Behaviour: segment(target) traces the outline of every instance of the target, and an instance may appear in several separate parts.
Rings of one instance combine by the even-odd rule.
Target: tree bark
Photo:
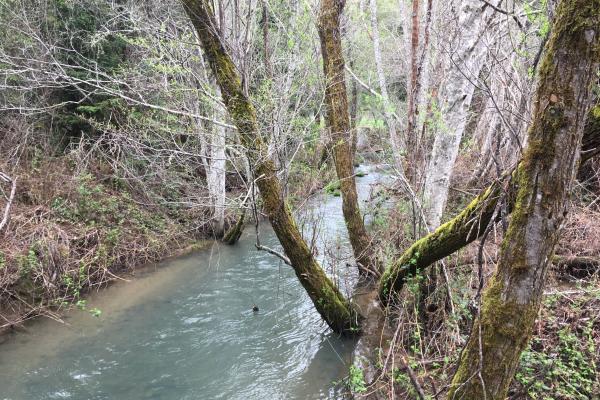
[[[418,83],[419,81],[419,70],[417,57],[419,50],[419,40],[420,36],[419,19],[419,0],[413,0],[412,3],[410,56],[410,73],[407,86],[408,90],[407,113],[407,132],[406,136],[407,146],[407,177],[413,185],[416,183],[416,177],[417,157],[418,151],[417,147],[418,139],[416,136],[416,128],[418,112],[417,98],[419,91]]]
[[[484,190],[464,209],[456,216],[413,244],[393,263],[385,271],[380,281],[379,291],[381,301],[385,304],[390,303],[400,291],[407,279],[438,261],[450,255],[479,238],[484,233],[490,222],[497,222],[500,218],[500,214],[495,212],[499,200],[504,198],[509,212],[513,209],[518,187],[515,177],[520,173],[523,164],[519,164],[516,170],[496,181]],[[580,172],[585,163],[594,155],[600,154],[600,113],[593,112],[600,107],[596,106],[588,115],[584,130],[581,152]]]
[[[600,66],[600,0],[562,0],[559,5],[551,36],[541,68],[532,123],[528,133],[528,145],[522,158],[521,166],[515,177],[518,187],[517,197],[508,230],[501,247],[497,270],[483,294],[480,315],[475,319],[469,340],[463,351],[448,395],[448,399],[475,399],[504,400],[518,364],[520,355],[527,343],[540,307],[547,269],[568,210],[568,199],[577,168],[585,121],[591,106],[591,88]]]
[[[208,149],[209,158],[208,163],[207,180],[209,193],[213,210],[214,232],[217,238],[223,237],[224,232],[225,212],[226,190],[226,146],[227,128],[219,126],[214,126],[212,134],[209,140]],[[223,116],[217,111],[215,114],[215,119],[221,120]]]
[[[341,189],[343,214],[354,255],[359,267],[359,271],[364,274],[377,271],[371,249],[371,240],[366,230],[359,206],[355,180],[352,149],[352,137],[349,117],[344,62],[341,40],[340,19],[344,5],[344,0],[321,0],[318,22],[318,29],[320,38],[326,87],[325,92],[325,100],[327,108],[327,125],[331,133],[335,166]]]
[[[359,332],[359,315],[351,303],[346,299],[328,277],[317,262],[297,227],[283,196],[281,185],[276,173],[272,159],[267,155],[266,146],[258,130],[255,108],[244,93],[239,75],[218,34],[210,0],[182,0],[182,4],[195,29],[213,73],[221,90],[222,98],[230,116],[238,130],[242,144],[247,150],[248,159],[253,167],[254,175],[263,200],[265,210],[285,253],[290,260],[296,275],[305,289],[319,313],[332,330],[343,335],[353,336]]]

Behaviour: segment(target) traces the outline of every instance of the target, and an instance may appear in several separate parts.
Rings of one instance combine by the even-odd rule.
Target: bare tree
[[[451,175],[467,121],[467,116],[475,88],[473,81],[477,79],[483,65],[486,48],[484,37],[493,12],[486,12],[485,6],[478,0],[459,1],[459,10],[455,36],[451,44],[451,48],[446,49],[448,59],[445,71],[444,82],[439,98],[441,102],[438,106],[441,114],[441,121],[435,121],[437,128],[436,135],[424,184],[424,204],[427,223],[432,229],[439,225],[446,202]]]

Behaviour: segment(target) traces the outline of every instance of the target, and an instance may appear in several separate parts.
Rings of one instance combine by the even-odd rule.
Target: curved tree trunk
[[[527,343],[540,307],[547,269],[568,210],[568,199],[578,164],[585,119],[591,105],[591,89],[600,64],[600,0],[562,0],[557,11],[557,16],[541,69],[532,124],[528,134],[529,140],[516,178],[518,187],[517,198],[508,231],[502,243],[497,269],[483,295],[481,311],[474,323],[468,343],[464,349],[448,395],[448,399],[477,399],[504,400],[518,364],[520,355]]]
[[[275,232],[301,283],[310,297],[317,310],[332,330],[344,335],[356,335],[359,330],[359,316],[351,303],[346,300],[339,290],[326,275],[314,257],[293,220],[290,210],[283,197],[281,185],[277,177],[273,162],[267,153],[266,148],[258,130],[255,108],[244,93],[239,75],[230,57],[227,53],[218,35],[210,0],[182,0],[183,6],[195,28],[209,64],[220,88],[224,103],[239,133],[241,141],[247,151],[249,160],[254,169],[254,175],[264,203],[264,207]]]
[[[519,164],[514,172],[505,176],[488,187],[454,218],[439,227],[434,231],[417,241],[406,250],[399,259],[388,267],[381,278],[379,289],[381,301],[385,304],[389,304],[400,291],[407,279],[438,261],[452,254],[477,239],[483,234],[493,218],[497,221],[500,217],[499,213],[495,213],[499,200],[505,196],[509,212],[513,209],[517,190],[517,183],[515,177],[521,172],[522,164]],[[584,130],[580,155],[581,159],[579,171],[581,171],[584,163],[594,156],[600,153],[600,105],[588,114]]]
[[[318,24],[322,53],[324,74],[326,79],[325,100],[327,107],[327,125],[331,132],[335,165],[341,189],[343,214],[352,248],[361,273],[377,271],[370,248],[371,240],[366,230],[359,206],[354,173],[352,146],[352,137],[350,125],[345,78],[344,60],[342,50],[341,40],[340,19],[344,5],[343,0],[321,0]]]

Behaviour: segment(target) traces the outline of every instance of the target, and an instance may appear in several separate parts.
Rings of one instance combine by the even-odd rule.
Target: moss
[[[451,254],[477,238],[482,234],[492,217],[503,189],[503,181],[493,184],[471,202],[459,215],[442,225],[433,232],[415,242],[402,254],[398,260],[388,266],[381,279],[379,288],[380,298],[385,305],[402,289],[407,279],[437,261]],[[504,180],[509,180],[511,176],[507,175]]]
[[[227,231],[223,237],[223,242],[229,245],[233,245],[238,242],[242,234],[245,220],[245,211],[242,211],[235,224]]]
[[[365,274],[378,269],[375,258],[372,254],[371,245],[371,239],[367,231],[360,211],[354,175],[353,156],[351,145],[352,141],[345,77],[344,62],[341,39],[340,20],[345,1],[335,0],[322,0],[320,4],[318,26],[323,62],[323,70],[326,82],[325,89],[325,99],[327,114],[327,126],[331,132],[335,167],[339,182],[339,192],[332,188],[331,194],[342,197],[342,209],[352,249],[360,271]]]

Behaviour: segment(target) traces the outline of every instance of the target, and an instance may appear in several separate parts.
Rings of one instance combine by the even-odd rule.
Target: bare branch
[[[286,264],[290,266],[292,266],[291,262],[288,257],[281,253],[277,251],[266,246],[261,245],[259,244],[255,244],[255,247],[259,250],[266,251],[266,252],[275,256],[279,258]]]

